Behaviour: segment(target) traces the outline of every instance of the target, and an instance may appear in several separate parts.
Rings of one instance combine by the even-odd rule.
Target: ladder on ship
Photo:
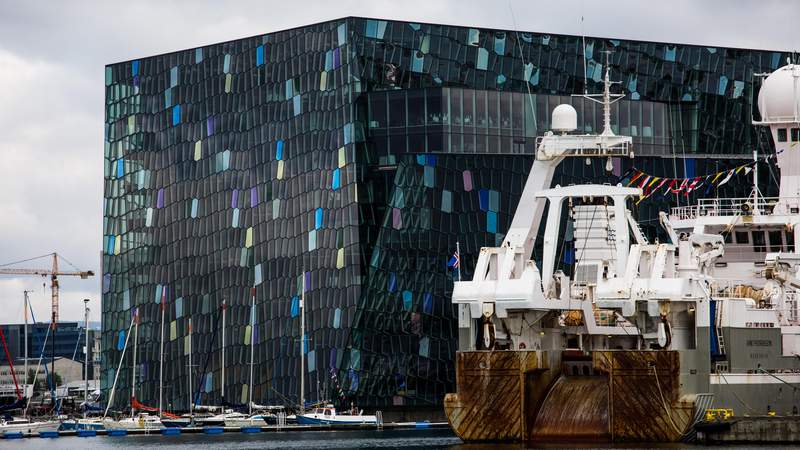
[[[716,300],[716,310],[715,325],[718,347],[719,354],[723,356],[726,355],[725,344],[723,335],[722,330],[722,326],[723,310],[724,300],[720,300]]]
[[[641,228],[639,223],[634,219],[630,211],[631,210],[626,210],[626,218],[631,228],[637,243],[645,245],[650,244],[646,236]]]

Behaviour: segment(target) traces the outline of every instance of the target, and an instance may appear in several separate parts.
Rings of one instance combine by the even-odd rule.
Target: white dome
[[[567,132],[577,130],[577,113],[574,107],[568,104],[561,104],[556,106],[552,112],[551,130],[559,132]]]
[[[777,122],[781,121],[792,122],[800,109],[800,66],[790,64],[776,70],[765,79],[761,87],[758,97],[758,107],[762,117],[762,121],[771,122]]]

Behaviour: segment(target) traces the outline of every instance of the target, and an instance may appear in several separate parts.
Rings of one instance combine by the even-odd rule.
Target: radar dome
[[[789,64],[776,70],[765,79],[761,87],[758,97],[758,108],[764,122],[794,122],[800,111],[800,65]]]
[[[577,113],[574,107],[568,104],[561,104],[556,106],[552,112],[552,116],[551,127],[553,131],[560,132],[569,132],[577,129]]]

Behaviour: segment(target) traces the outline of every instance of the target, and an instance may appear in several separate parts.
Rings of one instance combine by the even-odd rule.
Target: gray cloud
[[[328,1],[153,1],[117,2],[102,0],[35,2],[0,0],[0,203],[0,263],[58,251],[80,267],[101,273],[99,257],[102,241],[103,138],[104,66],[110,63],[264,33],[350,15],[541,32],[597,36],[706,45],[788,50],[800,49],[800,40],[795,23],[800,14],[800,3],[791,0],[733,1],[674,0],[669,2],[632,1],[600,2],[564,0],[559,2],[531,1],[496,2],[492,1]],[[9,306],[0,310],[0,322],[21,321],[22,289],[34,289],[37,318],[49,316],[49,290],[42,293],[41,279],[0,277],[0,301]],[[99,320],[100,275],[88,281],[63,278],[61,318],[75,320],[82,319],[82,298],[92,297],[92,320]]]

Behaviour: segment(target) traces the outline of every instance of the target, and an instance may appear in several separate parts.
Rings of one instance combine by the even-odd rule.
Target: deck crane
[[[0,265],[0,275],[36,275],[44,277],[49,276],[51,281],[51,329],[53,333],[51,348],[51,372],[53,379],[51,396],[54,408],[56,404],[55,389],[55,334],[57,327],[59,316],[59,287],[58,276],[79,276],[82,280],[94,275],[94,271],[82,271],[77,269],[74,265],[64,258],[63,259],[76,270],[72,271],[61,271],[59,268],[59,254],[54,253],[28,259]],[[14,268],[6,267],[42,258],[52,257],[52,267],[49,269],[36,269]]]

